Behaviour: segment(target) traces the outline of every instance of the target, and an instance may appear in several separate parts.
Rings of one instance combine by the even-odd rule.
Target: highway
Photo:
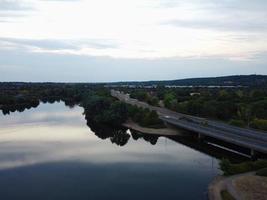
[[[232,126],[228,124],[207,119],[175,112],[168,109],[149,105],[145,103],[132,98],[127,94],[125,94],[119,91],[111,90],[111,95],[119,100],[129,104],[139,106],[137,107],[147,108],[151,110],[155,110],[158,114],[160,119],[166,122],[175,126],[201,134],[203,136],[207,136],[211,137],[227,142],[250,149],[253,155],[255,151],[267,154],[267,133],[259,131]]]

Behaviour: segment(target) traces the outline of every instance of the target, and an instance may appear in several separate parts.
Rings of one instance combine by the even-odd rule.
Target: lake
[[[105,200],[117,199],[132,200],[141,199],[196,200],[207,199],[207,188],[212,179],[220,173],[217,159],[165,137],[148,136],[142,135],[137,136],[128,130],[124,132],[117,132],[110,137],[110,133],[94,133],[95,128],[88,127],[81,107],[76,106],[70,109],[62,102],[52,104],[41,103],[38,107],[22,112],[15,112],[8,115],[0,114],[0,199],[6,200],[15,199],[39,200],[64,199],[86,200],[90,199]]]

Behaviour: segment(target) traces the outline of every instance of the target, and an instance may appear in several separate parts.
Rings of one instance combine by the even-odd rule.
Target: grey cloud
[[[180,6],[182,3],[181,1],[177,0],[178,1],[172,0],[158,0],[156,1],[155,1],[157,5],[157,7],[167,8]]]
[[[0,11],[15,11],[26,10],[33,9],[30,6],[24,3],[24,4],[20,2],[17,0],[0,0]]]
[[[169,25],[173,25],[173,26],[190,28],[199,29],[212,29],[224,31],[246,31],[250,32],[259,31],[267,31],[267,21],[262,20],[258,21],[256,20],[232,19],[226,20],[228,19],[222,20],[216,20],[209,19],[205,20],[174,20],[167,22],[161,24]]]
[[[190,0],[186,1],[182,0],[158,0],[157,2],[160,8],[161,7],[168,7],[166,8],[174,7],[178,7],[186,5],[194,5],[198,7],[198,8],[205,9],[226,10],[251,10],[249,11],[254,10],[252,11],[259,10],[266,11],[267,5],[267,1],[265,0]]]
[[[36,47],[43,49],[52,50],[62,50],[66,49],[77,50],[81,48],[81,46],[99,49],[113,48],[117,48],[119,44],[117,44],[111,40],[92,39],[76,40],[66,40],[46,39],[38,39],[40,40],[34,39],[30,39],[10,38],[2,38],[4,37],[0,38],[0,42],[6,42],[11,43],[18,46],[19,47],[27,46]]]
[[[184,1],[180,0],[174,1],[169,0],[165,1],[162,0],[161,3],[162,7],[181,7],[181,9],[189,9],[188,12],[192,12],[192,14],[199,14],[198,20],[190,20],[180,19],[168,21],[161,24],[165,24],[172,25],[182,27],[200,29],[212,29],[224,31],[267,31],[267,1],[265,0],[225,0],[196,0]],[[206,16],[206,19],[201,17]]]
[[[260,54],[254,60],[247,62],[237,61],[233,61],[221,58],[177,59],[179,58],[161,59],[150,60],[140,59],[115,59],[104,57],[74,56],[76,55],[58,55],[46,53],[32,53],[19,50],[7,51],[0,51],[0,58],[1,62],[0,67],[0,81],[56,81],[62,82],[66,81],[73,82],[100,82],[111,81],[152,80],[174,79],[192,77],[215,76],[238,74],[267,74],[267,70],[266,66],[267,60],[266,53]]]
[[[265,0],[236,0],[232,1],[226,0],[214,0],[212,1],[208,1],[211,8],[217,8],[221,10],[223,9],[226,10],[238,10],[255,11],[262,11],[266,12],[267,6],[267,1]]]
[[[82,0],[41,0],[44,1],[49,1],[54,2],[52,1],[57,2],[55,1],[60,2],[77,2]]]
[[[59,49],[76,49],[76,47],[74,45],[68,44],[62,41],[52,40],[47,39],[45,40],[24,39],[12,38],[0,38],[1,43],[2,42],[6,42],[11,43],[18,46],[18,47],[21,46],[25,45],[35,47],[46,49],[50,49],[54,50]]]
[[[31,8],[31,5],[24,2],[24,3],[20,1],[16,0],[0,0],[0,23],[11,22],[12,22],[18,19],[18,17],[23,17],[27,16],[27,12],[34,10],[32,6]]]
[[[77,43],[85,45],[89,45],[87,46],[92,47],[99,49],[116,48],[117,48],[119,47],[119,43],[113,40],[109,39],[88,39],[90,40],[83,39],[85,40],[81,40],[77,41]]]
[[[0,10],[0,22],[13,22],[17,20],[22,17],[26,17],[27,15],[26,13],[22,12],[16,12],[18,11],[12,12],[14,11],[10,12],[9,11],[7,12],[1,12]]]

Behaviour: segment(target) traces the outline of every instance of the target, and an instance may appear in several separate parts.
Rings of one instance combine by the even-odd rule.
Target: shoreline
[[[255,171],[251,172],[249,172],[241,174],[234,175],[228,177],[220,175],[214,178],[212,182],[209,184],[208,189],[208,196],[209,200],[223,200],[221,196],[221,191],[226,191],[230,194],[237,200],[249,199],[254,200],[262,200],[266,198],[267,198],[267,192],[264,193],[263,191],[267,191],[267,178],[265,177],[255,175]],[[258,195],[261,191],[261,196],[259,197]]]
[[[159,129],[143,127],[132,121],[128,121],[122,124],[122,125],[127,128],[135,130],[145,134],[157,135],[166,136],[177,136],[181,135],[177,130],[169,128],[163,128]]]

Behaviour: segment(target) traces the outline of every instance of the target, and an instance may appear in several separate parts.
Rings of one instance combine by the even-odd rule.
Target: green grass
[[[221,190],[221,196],[223,200],[235,200],[235,199],[227,190],[223,190],[222,192]]]
[[[224,175],[229,176],[227,175],[232,175],[249,172],[252,171],[261,170],[259,169],[267,168],[267,160],[263,160],[251,161],[244,162],[237,164],[232,164],[229,160],[225,159],[222,159],[220,163],[220,168],[224,173]]]
[[[263,168],[265,169],[261,169],[256,172],[256,175],[261,176],[267,177],[267,168]]]

